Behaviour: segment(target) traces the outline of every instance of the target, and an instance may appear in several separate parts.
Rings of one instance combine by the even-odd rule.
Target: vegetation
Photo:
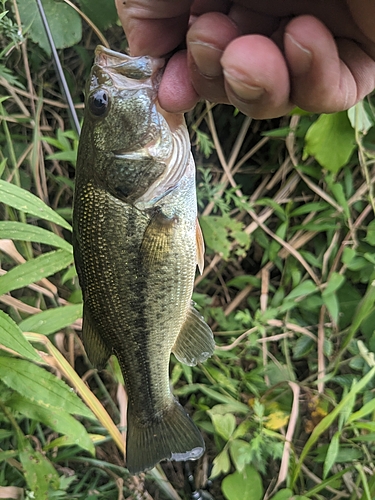
[[[72,256],[70,223],[77,142],[44,39],[34,0],[0,0],[0,209],[0,497],[38,499],[169,499],[209,498],[233,500],[346,499],[370,500],[375,497],[374,453],[375,449],[375,357],[375,236],[374,207],[375,121],[371,97],[346,112],[317,116],[297,110],[280,120],[252,121],[228,106],[213,106],[203,103],[187,116],[197,163],[200,219],[207,247],[205,272],[197,278],[194,299],[214,330],[217,344],[215,355],[202,366],[191,368],[171,360],[171,379],[175,392],[205,435],[207,454],[196,464],[167,463],[140,477],[130,477],[123,465],[126,396],[116,358],[99,374],[90,367],[80,340],[82,304]],[[82,92],[95,45],[106,36],[112,49],[123,50],[125,41],[112,4],[103,13],[100,0],[78,0],[74,11],[70,1],[43,1],[54,34],[77,111],[82,116]],[[69,31],[60,21],[69,15]],[[83,22],[77,9],[87,16]]]

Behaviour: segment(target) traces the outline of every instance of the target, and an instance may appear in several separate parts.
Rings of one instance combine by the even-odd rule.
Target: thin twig
[[[293,393],[293,402],[290,417],[286,434],[284,447],[282,456],[278,478],[275,489],[286,480],[288,474],[291,446],[292,441],[298,417],[299,411],[299,402],[300,388],[298,384],[290,381],[288,383]]]
[[[325,332],[324,331],[324,321],[326,310],[326,306],[323,305],[321,308],[320,313],[318,328],[318,340],[317,345],[318,365],[317,384],[319,394],[324,394],[324,381],[326,374],[325,368],[324,349]]]

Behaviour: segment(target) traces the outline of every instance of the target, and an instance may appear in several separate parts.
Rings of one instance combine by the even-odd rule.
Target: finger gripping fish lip
[[[102,67],[116,72],[131,79],[140,80],[144,80],[149,78],[158,73],[165,66],[165,60],[161,58],[153,58],[146,56],[133,57],[126,54],[119,53],[100,45],[95,49],[95,64]]]

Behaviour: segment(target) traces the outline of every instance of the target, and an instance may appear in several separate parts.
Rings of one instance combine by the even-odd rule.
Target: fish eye
[[[103,89],[99,89],[90,96],[89,101],[89,108],[92,114],[96,116],[103,116],[106,112],[108,108],[109,104],[109,97],[107,92]]]

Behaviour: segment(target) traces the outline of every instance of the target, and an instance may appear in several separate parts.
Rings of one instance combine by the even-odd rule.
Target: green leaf
[[[348,203],[345,196],[343,186],[333,180],[331,181],[333,182],[328,182],[328,176],[326,176],[327,183],[331,191],[338,203],[343,209],[346,219],[350,219],[350,212]]]
[[[17,456],[18,455],[18,451],[12,450],[7,450],[9,451],[4,451],[0,452],[0,463],[3,461],[8,460]],[[13,433],[11,433],[11,435],[12,437]],[[1,492],[1,488],[0,486],[0,490]],[[11,437],[10,436],[6,436],[9,437]]]
[[[291,500],[292,498],[294,499],[293,495],[293,491],[289,489],[283,489],[279,491],[269,500]]]
[[[106,5],[104,10],[103,5],[99,2],[91,0],[78,0],[83,12],[87,15],[100,30],[104,30],[115,24],[118,18],[114,0],[106,0]]]
[[[321,166],[336,174],[349,160],[355,148],[355,135],[345,111],[331,114],[323,114],[310,126],[305,137],[304,157],[309,155],[314,156]]]
[[[221,474],[226,474],[229,472],[231,465],[229,456],[228,452],[226,448],[224,448],[221,453],[217,455],[213,461],[213,467],[211,473],[210,478],[213,478],[218,476]]]
[[[295,217],[301,215],[308,214],[314,212],[319,212],[323,210],[325,210],[329,207],[328,203],[323,201],[318,201],[320,202],[313,202],[304,204],[295,209],[291,211],[290,216],[291,217]]]
[[[228,440],[232,434],[235,428],[236,424],[236,420],[233,414],[229,413],[223,415],[217,414],[213,414],[208,411],[212,420],[215,430],[223,439]]]
[[[311,280],[306,280],[294,288],[284,300],[285,301],[290,301],[300,297],[308,295],[317,291],[318,288],[316,284]]]
[[[46,370],[25,360],[0,356],[0,378],[6,385],[31,401],[34,402],[47,409],[60,409],[71,414],[80,415],[90,419],[95,419],[92,413],[69,386],[64,382]]]
[[[201,216],[200,219],[200,223],[205,240],[206,246],[215,252],[222,254],[224,260],[229,258],[231,244],[228,238],[228,232],[223,221],[223,217],[217,216]]]
[[[298,359],[304,358],[311,350],[316,343],[313,338],[306,336],[308,335],[302,335],[295,343],[293,349],[293,358]]]
[[[24,337],[22,332],[16,323],[4,312],[0,310],[0,342],[3,346],[16,352],[21,356],[28,359],[36,361],[41,361],[41,359],[33,347]]]
[[[341,354],[346,349],[349,344],[362,323],[369,315],[374,310],[375,300],[375,281],[374,276],[372,276],[365,294],[363,298],[358,305],[356,309],[350,326],[349,331],[344,340],[341,349]]]
[[[244,224],[233,219],[227,215],[221,216],[200,216],[200,222],[207,247],[217,253],[222,254],[224,260],[229,259],[232,243],[235,242],[242,248],[247,249],[250,244],[250,235],[244,232]]]
[[[320,421],[313,431],[306,443],[301,453],[299,461],[295,467],[293,475],[291,479],[291,486],[293,487],[299,475],[301,467],[312,446],[316,443],[321,435],[331,426],[334,421],[351,403],[355,397],[356,394],[364,389],[368,383],[372,380],[375,375],[375,366],[358,382],[354,383],[350,391],[330,413]]]
[[[324,463],[323,476],[324,480],[326,478],[328,474],[335,462],[339,451],[339,445],[340,433],[338,430],[333,436],[329,445]]]
[[[57,408],[51,407],[47,408],[39,403],[19,394],[14,394],[10,399],[6,401],[6,405],[19,412],[29,418],[41,422],[55,431],[68,437],[71,443],[77,445],[86,450],[94,456],[95,450],[94,445],[83,425],[68,413],[65,408]]]
[[[375,399],[373,399],[367,403],[361,408],[356,412],[350,415],[348,419],[348,423],[354,422],[355,421],[361,419],[370,413],[371,413],[375,412]]]
[[[10,206],[16,209],[34,216],[57,224],[71,231],[71,226],[60,216],[56,212],[37,197],[28,191],[3,180],[0,180],[0,202]]]
[[[19,323],[19,328],[23,331],[39,333],[45,335],[49,335],[58,331],[70,325],[79,318],[82,317],[82,304],[75,304],[73,305],[69,305],[47,310],[31,316]]]
[[[336,324],[338,323],[339,315],[339,303],[336,294],[332,293],[330,294],[322,294],[323,302],[332,318],[333,322]]]
[[[241,473],[237,471],[236,472],[225,477],[222,482],[221,487],[224,495],[227,500],[261,500],[263,496],[263,487],[261,477],[254,467],[247,465]]]
[[[246,405],[238,401],[233,398],[226,396],[202,384],[197,385],[203,393],[214,400],[220,403],[234,405],[236,408],[235,412],[241,413],[245,413],[245,414],[249,412],[249,407]]]
[[[293,358],[297,359],[304,358],[311,350],[316,343],[312,338],[306,335],[302,335],[295,343],[293,349]]]
[[[10,291],[24,287],[41,279],[51,275],[65,268],[71,264],[73,260],[73,255],[65,250],[57,250],[39,256],[15,267],[6,274],[0,277],[0,295],[4,294]]]
[[[31,490],[32,496],[35,500],[50,500],[49,489],[58,490],[60,482],[58,473],[53,466],[43,454],[32,449],[30,445],[29,445],[20,452],[19,456],[24,472],[26,481],[29,489]]]
[[[359,101],[356,105],[352,107],[347,111],[348,117],[353,128],[354,129],[364,134],[365,135],[374,124],[374,121],[372,116],[368,114],[365,108],[363,101]]]
[[[82,24],[79,14],[71,7],[65,3],[54,0],[42,0],[44,9],[56,48],[60,49],[72,46],[80,42],[82,35]],[[31,39],[41,47],[50,56],[51,51],[39,11],[35,0],[17,0],[17,4],[23,26],[31,27],[28,32]]]
[[[364,237],[364,241],[365,241],[372,246],[375,246],[375,220],[371,220],[368,225],[367,228],[367,233],[365,239]]]
[[[72,246],[62,238],[52,232],[37,226],[20,222],[4,221],[0,221],[0,235],[1,239],[7,239],[27,241],[35,242],[53,246],[63,249],[71,253],[73,252]]]
[[[251,461],[252,453],[252,449],[250,443],[239,439],[235,439],[230,442],[230,452],[232,459],[237,471],[242,472],[247,464]]]

